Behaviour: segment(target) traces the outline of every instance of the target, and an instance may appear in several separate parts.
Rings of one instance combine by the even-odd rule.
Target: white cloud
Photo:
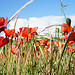
[[[39,27],[37,31],[38,32],[42,30],[46,27],[50,25],[57,24],[62,24],[64,21],[64,17],[62,16],[46,16],[42,17],[36,18],[38,17],[32,17],[27,20],[28,19],[24,19],[20,18],[17,20],[16,29],[15,27],[16,31],[18,31],[20,27],[28,26],[29,23],[29,27]],[[10,22],[9,25],[10,23],[9,29],[13,29],[14,28],[15,20],[11,21]],[[72,26],[74,26],[75,24],[75,16],[70,16],[70,17],[72,20]],[[51,27],[51,28],[45,31],[45,32],[50,30],[52,33],[54,32],[56,27]],[[60,27],[59,26],[59,28],[60,28]]]
[[[15,28],[17,32],[21,26],[22,27],[26,25],[27,25],[27,19],[19,19],[18,18],[17,23]],[[15,20],[12,21],[8,23],[10,24],[9,29],[13,29],[15,24]]]

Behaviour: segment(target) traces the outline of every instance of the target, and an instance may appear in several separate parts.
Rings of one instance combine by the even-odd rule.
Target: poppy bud
[[[71,23],[71,19],[69,18],[67,18],[66,21],[67,24],[70,28]]]

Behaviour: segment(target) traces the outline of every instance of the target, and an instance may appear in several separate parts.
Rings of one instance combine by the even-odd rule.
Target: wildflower
[[[37,47],[41,44],[38,42],[36,42],[35,45]]]
[[[55,42],[56,46],[60,46],[60,41],[57,41]]]
[[[50,52],[50,48],[47,46],[46,45],[43,49],[43,52]]]
[[[74,41],[70,41],[68,42],[68,46],[69,46],[74,43],[75,43]]]
[[[13,34],[13,37],[13,38],[17,36],[17,34],[16,34],[14,29],[14,33],[13,33],[13,29],[9,30],[10,29],[5,29],[4,32],[8,38],[9,36],[11,39]]]
[[[0,25],[3,25],[5,22],[5,18],[4,17],[0,17]]]
[[[75,43],[75,31],[73,31],[68,41],[68,45],[70,46],[71,44]]]
[[[63,38],[60,39],[64,39],[64,40],[68,38],[69,37],[65,35]]]
[[[75,49],[71,47],[68,51],[70,52],[75,51]]]
[[[2,61],[3,57],[3,55],[0,55],[0,61]]]
[[[47,46],[50,46],[50,41],[48,41],[47,44]],[[53,42],[52,43],[53,45]]]
[[[35,57],[34,49],[33,47],[32,56]]]
[[[0,37],[0,47],[4,46],[5,45],[9,42],[9,39],[8,38]]]
[[[31,41],[29,40],[35,35],[37,35],[36,29],[37,31],[38,27],[31,28],[25,27],[23,27],[19,29],[20,31],[20,36],[22,32],[22,37],[25,37],[25,40]]]
[[[50,52],[50,48],[46,48],[46,51],[49,52]]]
[[[45,40],[43,38],[41,41],[40,39],[40,44],[41,46],[45,46]]]
[[[64,35],[67,35],[69,32],[69,26],[65,23],[63,23],[64,26],[61,26],[61,29]],[[72,31],[72,26],[70,26],[70,31]],[[67,27],[64,27],[65,25]]]
[[[64,45],[65,44],[61,44],[62,48]]]
[[[17,40],[16,39],[15,44],[19,43],[20,42],[20,44],[23,44],[23,39],[21,37],[21,41],[19,41],[18,37]]]
[[[47,69],[48,74],[50,71],[50,69]]]
[[[45,40],[45,44],[47,45],[48,40],[49,39]]]
[[[42,39],[41,41],[40,39],[40,45],[43,46],[50,46],[50,41]],[[51,43],[51,46],[53,46],[54,42],[53,44],[53,40]]]
[[[4,17],[0,17],[0,32],[4,31],[5,28],[7,28],[8,20],[8,18],[5,19]]]
[[[12,45],[12,47],[11,51],[13,54],[17,54],[18,48],[18,46],[14,45]],[[10,49],[10,48],[9,47],[9,49]]]

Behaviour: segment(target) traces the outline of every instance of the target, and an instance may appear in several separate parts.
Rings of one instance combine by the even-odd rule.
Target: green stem
[[[59,0],[62,12],[63,12],[65,18],[66,20],[66,16],[62,6],[62,2]]]

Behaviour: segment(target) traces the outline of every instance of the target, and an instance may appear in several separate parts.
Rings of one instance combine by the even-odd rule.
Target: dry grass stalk
[[[50,75],[52,75],[52,69],[53,63],[52,65],[53,61],[54,52],[53,50],[51,57],[50,68]]]
[[[57,25],[51,25],[44,28],[46,29],[43,29],[43,30],[39,32],[39,34],[49,28],[55,26],[62,26],[67,27],[67,26],[59,24],[55,24]]]
[[[50,75],[51,75],[52,71],[52,67],[53,57],[54,53],[52,49],[52,35],[50,31],[50,55],[51,53],[50,60],[51,60],[50,65],[50,73],[49,71]]]
[[[18,18],[19,14],[16,19],[13,31],[13,33],[11,38],[11,42],[12,44],[12,40],[14,35],[16,25]]]
[[[16,56],[15,54],[12,65],[11,72],[10,74],[12,75],[14,63]]]
[[[8,63],[7,67],[8,71],[7,69],[7,75],[9,75],[10,67],[10,60],[12,47],[12,41],[14,34],[14,32],[17,21],[19,15],[18,15],[15,22],[13,33],[11,39],[11,46],[10,44],[11,48],[11,49],[8,50]]]
[[[31,52],[31,51],[30,49],[28,53],[27,50],[28,42],[26,42],[26,44],[24,56],[24,62],[23,73],[24,74],[26,75],[26,66],[28,65],[26,65],[28,62],[28,58]]]
[[[35,0],[31,0],[28,2],[23,6],[12,16],[8,22],[9,23],[20,11],[28,5],[34,1]]]

